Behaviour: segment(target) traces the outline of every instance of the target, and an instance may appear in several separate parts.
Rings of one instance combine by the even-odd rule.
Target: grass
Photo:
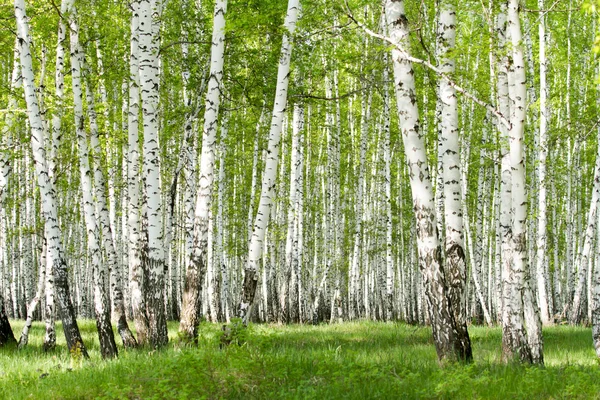
[[[501,332],[499,328],[470,327],[475,359],[472,365],[451,365],[441,369],[437,362],[430,329],[395,323],[360,322],[337,325],[303,326],[252,325],[245,335],[246,342],[243,346],[231,345],[219,350],[220,327],[209,324],[201,325],[199,347],[177,347],[177,323],[169,325],[171,343],[167,348],[156,351],[145,350],[121,351],[119,360],[101,361],[94,321],[80,321],[80,328],[90,352],[91,361],[72,360],[60,335],[57,350],[45,354],[41,348],[43,325],[35,324],[31,332],[30,346],[21,352],[11,347],[0,349],[0,398],[5,399],[205,399],[228,398],[284,399],[451,398],[533,399],[562,398],[600,398],[600,370],[593,349],[590,330],[586,328],[562,326],[548,328],[544,331],[546,368],[501,364],[500,359]],[[12,321],[14,332],[19,334],[22,322]]]

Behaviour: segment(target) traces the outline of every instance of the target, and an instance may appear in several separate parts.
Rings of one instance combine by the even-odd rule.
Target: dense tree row
[[[355,0],[334,6],[317,0],[261,1],[146,0],[97,2],[62,0],[61,4],[4,0],[0,5],[0,195],[0,345],[15,339],[7,318],[27,319],[18,344],[25,347],[32,320],[41,319],[46,323],[45,348],[55,346],[54,319],[61,317],[69,348],[84,349],[75,318],[96,318],[103,357],[115,357],[118,351],[111,327],[112,319],[125,346],[163,346],[167,341],[166,320],[180,320],[181,339],[195,341],[199,320],[320,323],[364,318],[432,324],[439,359],[472,359],[469,323],[502,324],[504,357],[543,364],[542,324],[592,322],[595,342],[600,343],[600,212],[600,133],[595,59],[596,11],[594,3],[530,1],[459,2],[455,0],[370,2]]]

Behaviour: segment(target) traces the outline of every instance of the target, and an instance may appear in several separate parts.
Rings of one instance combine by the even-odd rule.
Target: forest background
[[[600,340],[599,273],[600,128],[598,116],[597,4],[573,1],[454,2],[351,1],[333,6],[317,1],[249,1],[187,1],[29,2],[18,1],[0,4],[0,127],[1,131],[0,294],[3,321],[0,345],[13,340],[8,318],[27,320],[18,342],[24,348],[32,320],[42,319],[45,325],[44,349],[55,346],[54,319],[60,316],[70,351],[86,352],[75,318],[96,318],[102,357],[114,357],[118,352],[111,326],[112,318],[126,348],[146,344],[159,348],[167,343],[167,319],[180,321],[180,340],[197,341],[199,321],[313,323],[371,319],[431,325],[439,359],[472,359],[467,324],[502,325],[504,358],[543,364],[542,325],[592,323],[596,344]]]

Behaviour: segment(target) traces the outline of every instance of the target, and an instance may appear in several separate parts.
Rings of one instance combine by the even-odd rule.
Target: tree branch
[[[368,28],[362,23],[355,19],[346,0],[347,16],[358,26],[371,36],[379,39],[393,46],[399,51],[404,59],[411,62],[425,66],[434,72],[456,90],[472,101],[481,106],[497,117],[497,118],[507,129],[511,130],[511,122],[502,113],[490,104],[480,99],[453,81],[448,75],[444,73],[435,66],[429,62],[412,56],[404,49],[397,44],[390,38],[375,32]]]

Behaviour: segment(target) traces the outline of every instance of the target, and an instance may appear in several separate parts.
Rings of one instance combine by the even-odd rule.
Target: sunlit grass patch
[[[276,398],[306,399],[425,398],[595,398],[600,394],[600,372],[591,342],[591,331],[587,328],[560,326],[545,329],[546,368],[501,364],[501,328],[469,327],[476,361],[470,365],[451,365],[439,367],[429,328],[396,323],[355,322],[336,325],[250,325],[242,343],[220,346],[221,326],[207,323],[200,324],[198,346],[185,346],[177,342],[177,322],[169,323],[170,344],[159,352],[146,349],[124,351],[121,347],[119,360],[104,361],[100,359],[94,321],[80,321],[81,331],[90,353],[90,359],[73,368],[58,324],[57,349],[46,354],[42,349],[44,330],[43,324],[35,323],[31,332],[30,345],[22,352],[10,347],[0,349],[0,399],[67,399],[119,399]],[[16,337],[20,332],[22,321],[12,321]]]

